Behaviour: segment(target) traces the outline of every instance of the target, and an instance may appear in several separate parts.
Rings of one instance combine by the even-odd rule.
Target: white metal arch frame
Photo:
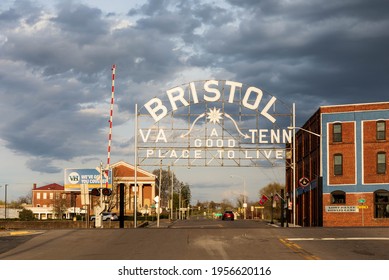
[[[185,166],[190,167],[201,166],[272,167],[285,166],[285,156],[291,148],[288,144],[292,142],[292,131],[287,127],[294,126],[292,108],[261,89],[236,82],[224,80],[203,80],[181,85],[168,90],[160,97],[153,98],[144,104],[139,110],[136,106],[136,119],[135,132],[137,164],[141,166],[160,166],[160,160],[166,166]]]

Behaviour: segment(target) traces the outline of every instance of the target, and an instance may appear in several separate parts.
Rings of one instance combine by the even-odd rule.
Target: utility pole
[[[158,192],[159,198],[157,204],[157,227],[160,227],[160,209],[162,205],[161,187],[162,177],[162,159],[160,162],[160,168],[159,179]]]
[[[179,193],[179,204],[178,202],[179,214],[178,219],[180,220],[182,219],[181,206],[181,198],[182,186],[180,186]]]
[[[4,207],[5,211],[4,214],[4,218],[7,219],[7,190],[8,184],[6,184],[4,185],[5,189],[4,191],[5,199],[4,197],[5,209]],[[2,187],[1,185],[0,187]]]
[[[137,193],[138,185],[137,181],[138,163],[138,106],[139,105],[135,104],[135,143],[134,147],[135,151],[134,156],[135,160],[134,169],[135,174],[134,175],[134,222],[134,228],[137,228]]]
[[[271,195],[271,222],[269,223],[274,224],[273,216],[274,212],[273,201],[274,203],[274,196],[272,192]]]
[[[5,184],[4,187],[4,219],[7,219],[7,190],[8,184]],[[1,189],[4,186],[0,186]]]
[[[170,219],[173,220],[173,202],[174,198],[173,187],[173,181],[174,181],[173,177],[173,173],[170,169],[170,166],[168,166],[168,173],[171,178],[171,197],[170,201],[171,205],[169,206],[171,206],[170,213]]]
[[[5,219],[7,219],[7,190],[8,184],[5,184]]]

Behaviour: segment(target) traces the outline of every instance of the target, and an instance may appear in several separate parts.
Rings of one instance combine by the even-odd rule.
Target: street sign
[[[300,187],[304,188],[308,186],[309,186],[310,182],[310,181],[307,177],[303,177],[299,179],[299,183]]]
[[[361,209],[368,209],[368,206],[366,205],[359,205],[358,208]]]
[[[362,198],[358,200],[358,203],[365,203],[366,201],[366,199]]]

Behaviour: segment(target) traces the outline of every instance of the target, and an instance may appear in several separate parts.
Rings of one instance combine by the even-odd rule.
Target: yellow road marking
[[[320,258],[316,256],[305,250],[301,247],[295,243],[290,241],[290,240],[279,238],[280,242],[282,243],[287,247],[304,258],[304,259],[311,260],[320,260]]]
[[[23,235],[27,235],[38,234],[41,232],[33,231],[13,231],[8,234],[12,236]]]

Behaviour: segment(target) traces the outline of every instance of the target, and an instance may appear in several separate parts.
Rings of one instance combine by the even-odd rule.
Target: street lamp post
[[[306,132],[313,135],[318,137],[321,138],[321,135],[305,129],[301,127],[291,126],[288,127],[289,130],[293,130],[298,129]]]
[[[244,219],[246,219],[246,208],[247,206],[245,194],[246,192],[246,181],[244,177],[237,175],[233,175],[229,176],[232,178],[233,177],[240,177],[243,181],[243,201],[244,215]]]
[[[158,179],[158,196],[159,196],[158,200],[156,204],[157,204],[157,226],[159,229],[160,225],[160,209],[162,205],[161,198],[161,190],[162,172],[162,159],[160,162],[160,171]]]
[[[321,135],[313,132],[304,128],[295,126],[295,119],[293,119],[293,126],[289,126],[288,128],[289,130],[293,130],[293,160],[292,164],[293,176],[293,184],[292,182],[293,188],[293,226],[297,225],[296,224],[296,167],[296,139],[296,129],[298,129],[313,135],[320,138],[321,140]],[[320,166],[322,161],[321,158],[321,151],[320,153]],[[295,110],[293,107],[293,111]]]
[[[4,187],[5,188],[4,191],[4,197],[5,195],[4,202],[5,206],[4,209],[5,213],[4,211],[4,218],[7,219],[7,190],[8,184],[5,184]],[[0,187],[2,187],[1,185]]]

